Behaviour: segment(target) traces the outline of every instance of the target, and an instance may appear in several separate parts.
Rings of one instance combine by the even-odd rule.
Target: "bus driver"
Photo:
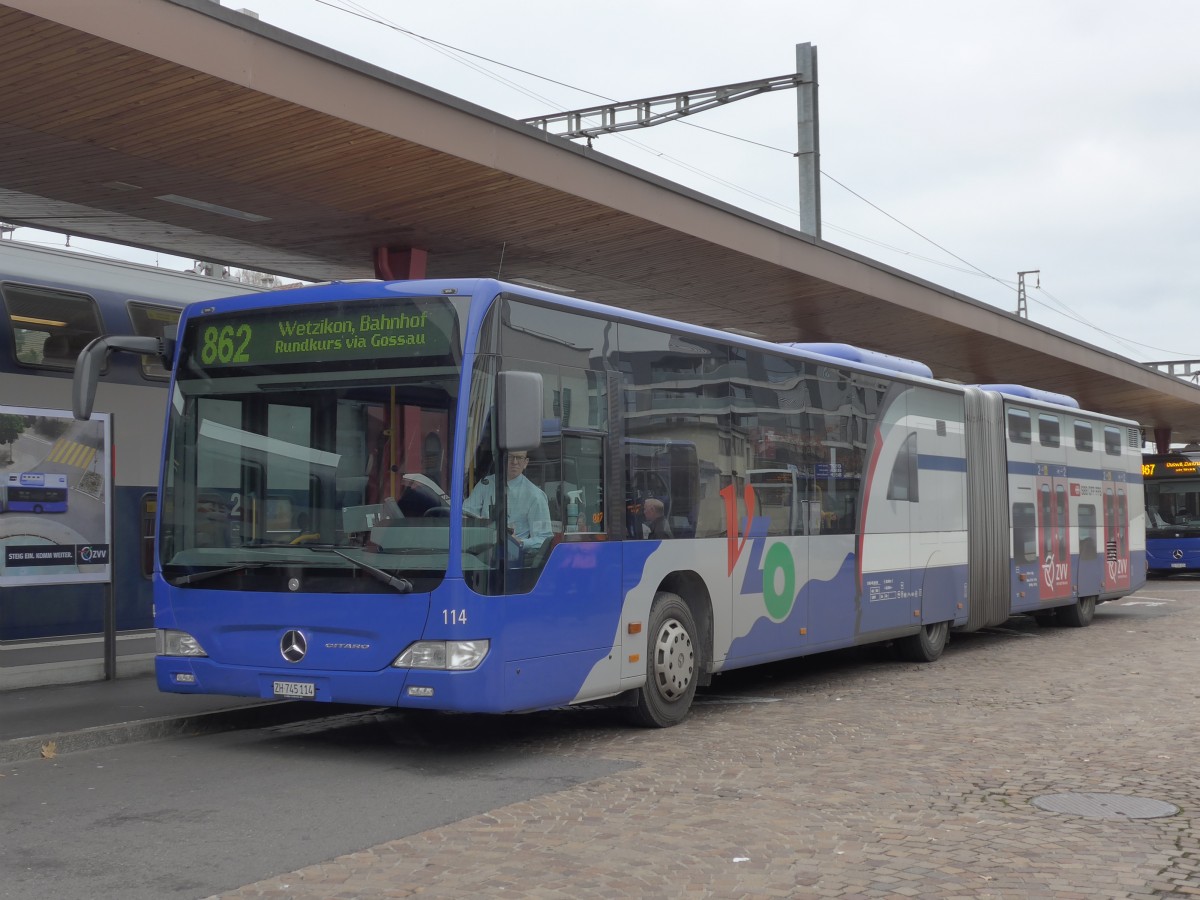
[[[507,483],[506,496],[509,532],[517,546],[531,551],[538,548],[553,535],[546,494],[522,474],[530,461],[525,451],[515,451],[506,454]],[[495,477],[489,474],[478,483],[464,502],[463,513],[481,518],[489,518],[495,499]]]

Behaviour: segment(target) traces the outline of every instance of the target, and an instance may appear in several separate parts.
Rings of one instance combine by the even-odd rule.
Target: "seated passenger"
[[[646,538],[658,540],[673,538],[670,526],[665,516],[665,507],[661,500],[654,498],[649,498],[642,504],[647,527]]]
[[[510,536],[517,546],[528,551],[541,547],[553,534],[546,495],[523,474],[529,460],[526,451],[514,451],[506,454],[507,483],[505,492],[507,505],[508,525]],[[495,476],[489,474],[478,483],[464,502],[463,512],[481,518],[489,517],[495,501]]]

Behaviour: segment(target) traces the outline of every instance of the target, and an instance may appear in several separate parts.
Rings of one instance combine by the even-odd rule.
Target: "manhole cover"
[[[1034,797],[1032,803],[1037,807],[1046,811],[1089,817],[1116,819],[1130,818],[1139,819],[1171,816],[1179,812],[1179,808],[1171,804],[1141,797],[1107,793],[1064,793]]]

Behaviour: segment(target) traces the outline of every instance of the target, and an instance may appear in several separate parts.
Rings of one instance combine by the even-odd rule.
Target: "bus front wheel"
[[[37,514],[40,514],[45,510],[41,504],[36,504],[32,506],[32,511]]]
[[[651,607],[647,639],[646,684],[638,690],[637,703],[631,711],[634,722],[645,727],[670,727],[682,721],[687,715],[697,687],[700,659],[693,616],[686,603],[676,594],[661,591],[656,596]]]

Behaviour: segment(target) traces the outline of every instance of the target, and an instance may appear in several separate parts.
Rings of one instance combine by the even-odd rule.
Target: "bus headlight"
[[[488,653],[490,642],[486,640],[474,640],[472,641],[419,641],[412,644],[401,653],[392,664],[393,667],[402,668],[456,670],[471,670],[479,666]]]
[[[158,656],[204,657],[208,655],[198,641],[191,635],[182,631],[166,629],[159,629],[156,633],[156,652]]]

